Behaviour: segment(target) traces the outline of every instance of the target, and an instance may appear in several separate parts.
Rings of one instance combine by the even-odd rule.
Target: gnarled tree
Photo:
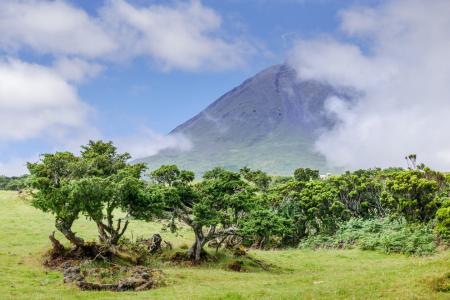
[[[45,212],[49,212],[55,215],[55,227],[71,242],[76,245],[80,245],[84,244],[84,240],[76,235],[71,229],[74,222],[79,216],[82,209],[79,202],[69,198],[71,190],[70,183],[77,178],[73,173],[73,165],[79,162],[79,158],[68,152],[57,152],[54,154],[43,154],[40,162],[32,163],[26,163],[31,175],[34,175],[31,183],[31,187],[38,190],[32,194],[31,205]]]
[[[176,199],[174,196],[170,201],[166,201],[166,210],[170,212],[173,217],[178,217],[189,226],[193,229],[195,236],[195,241],[186,254],[192,258],[199,260],[204,251],[203,248],[205,244],[212,240],[238,234],[239,221],[242,219],[243,213],[249,211],[253,204],[256,198],[253,188],[247,183],[241,180],[240,174],[229,171],[220,172],[214,179],[204,180],[199,184],[193,186],[189,183],[194,179],[194,173],[187,171],[179,171],[179,177],[171,184],[180,198]],[[162,166],[160,170],[164,170],[166,166]]]

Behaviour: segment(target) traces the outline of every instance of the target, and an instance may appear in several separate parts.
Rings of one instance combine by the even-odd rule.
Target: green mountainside
[[[346,93],[338,92],[330,86],[313,81],[298,82],[295,71],[284,64],[270,67],[254,76],[221,97],[196,116],[174,129],[170,134],[183,134],[192,140],[194,146],[192,150],[185,152],[174,150],[161,151],[158,155],[136,160],[136,162],[146,162],[152,171],[164,164],[176,164],[179,168],[194,171],[198,178],[207,170],[220,164],[233,171],[245,165],[253,169],[259,169],[270,174],[292,175],[296,168],[303,167],[319,169],[321,173],[338,171],[327,166],[323,156],[313,151],[314,142],[321,130],[332,127],[335,122],[332,116],[326,115],[323,109],[324,101],[333,94],[352,100]]]

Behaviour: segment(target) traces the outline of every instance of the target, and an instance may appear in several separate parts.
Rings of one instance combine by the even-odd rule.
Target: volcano
[[[314,151],[314,143],[320,133],[333,127],[336,123],[336,117],[325,112],[324,103],[332,95],[351,101],[355,97],[349,89],[336,89],[329,85],[315,81],[299,81],[295,70],[285,63],[267,68],[219,98],[194,117],[174,129],[169,135],[182,134],[188,137],[194,145],[190,151],[183,152],[171,149],[162,151],[157,155],[137,160],[148,164],[149,169],[153,170],[167,164],[176,165],[181,169],[193,171],[198,179],[207,170],[219,165],[229,170],[235,171],[244,166],[278,175],[292,175],[295,169],[300,167],[318,169],[321,173],[337,171],[327,165],[324,157]]]

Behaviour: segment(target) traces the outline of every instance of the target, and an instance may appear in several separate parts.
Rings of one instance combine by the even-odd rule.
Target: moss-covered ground
[[[183,299],[376,299],[450,299],[450,293],[437,292],[432,286],[450,271],[450,252],[441,252],[429,257],[406,256],[396,254],[386,255],[373,251],[349,250],[331,250],[309,251],[298,250],[272,251],[250,251],[251,255],[276,265],[270,272],[260,270],[254,266],[250,266],[251,273],[225,271],[221,265],[232,260],[230,253],[220,250],[221,261],[194,267],[182,267],[172,264],[155,263],[170,276],[170,286],[138,293],[88,292],[79,291],[75,286],[63,284],[63,274],[42,267],[42,257],[51,247],[48,236],[54,229],[54,218],[49,214],[45,214],[29,206],[13,192],[0,191],[0,299]],[[190,244],[194,237],[188,229],[180,236],[160,231],[161,224],[131,221],[127,235],[150,237],[154,233],[160,233],[164,240],[170,241],[175,247],[174,251],[186,251],[178,248],[184,243]],[[81,218],[75,225],[74,231],[87,240],[94,240],[96,236],[96,226],[91,222]],[[64,237],[57,232],[56,236],[61,242],[65,242]],[[206,249],[212,253],[215,249]]]

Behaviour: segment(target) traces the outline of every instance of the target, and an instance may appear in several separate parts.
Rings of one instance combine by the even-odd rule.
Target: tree
[[[266,209],[258,209],[250,212],[245,218],[242,223],[239,233],[244,236],[256,236],[257,240],[254,246],[258,249],[263,249],[266,240],[273,236],[277,236],[283,238],[291,235],[293,231],[293,227],[292,220],[281,217],[273,213]]]
[[[280,184],[273,188],[268,190],[267,194],[263,195],[263,199],[266,199],[271,211],[272,211],[276,214],[292,221],[293,230],[292,231],[292,239],[288,243],[296,244],[306,235],[306,218],[302,210],[299,205],[299,197],[300,193],[305,187],[306,183],[302,181],[296,181],[290,180],[284,184]],[[264,207],[264,203],[262,203],[262,207]]]
[[[222,166],[217,166],[210,170],[206,171],[202,177],[204,179],[208,179],[206,180],[213,179],[219,178],[219,174],[227,170]]]
[[[238,222],[242,219],[243,213],[249,211],[255,199],[254,189],[249,184],[242,181],[239,174],[229,171],[220,172],[217,178],[207,180],[203,180],[201,184],[194,186],[190,184],[194,177],[193,173],[189,171],[180,171],[178,177],[172,182],[172,186],[175,190],[179,198],[173,197],[171,201],[165,203],[166,210],[172,215],[172,218],[179,218],[194,230],[195,237],[195,241],[188,251],[187,256],[199,260],[201,256],[204,252],[203,248],[206,243],[214,239],[238,234]],[[157,170],[160,173],[167,169],[163,166]],[[176,229],[174,222],[172,229]],[[167,182],[161,182],[162,186]]]
[[[298,196],[299,200],[298,205],[302,213],[305,217],[305,221],[308,228],[313,228],[318,232],[334,233],[337,229],[338,223],[350,219],[350,211],[346,209],[344,204],[339,201],[337,189],[331,185],[320,181],[315,181],[306,184],[304,189],[302,189]]]
[[[69,152],[56,152],[56,154],[45,154],[41,155],[40,162],[34,163],[27,163],[28,169],[33,176],[33,180],[31,186],[38,191],[31,194],[32,198],[30,204],[36,208],[45,212],[49,212],[55,215],[55,227],[71,242],[76,245],[83,245],[85,241],[70,230],[75,220],[78,219],[81,209],[80,203],[69,198],[71,190],[69,186],[71,181],[75,179],[73,173],[73,166],[80,159]]]
[[[70,198],[79,203],[83,214],[96,222],[99,234],[100,243],[115,245],[126,230],[129,223],[127,219],[122,229],[121,219],[118,219],[116,227],[114,227],[114,211],[118,209],[133,215],[137,209],[142,207],[138,204],[142,202],[153,203],[144,197],[152,195],[141,191],[144,187],[144,182],[139,180],[142,172],[146,167],[144,163],[140,163],[132,165],[126,163],[131,157],[128,153],[118,154],[117,149],[112,142],[105,143],[101,141],[89,141],[88,146],[82,146],[81,158],[78,162],[74,164],[74,173],[78,175],[80,179],[70,182],[71,193]],[[151,212],[157,213],[158,209],[154,210],[152,205],[145,207]]]
[[[450,200],[449,202],[447,198],[447,202],[444,203],[441,208],[437,210],[436,214],[436,218],[438,221],[438,223],[435,229],[440,233],[446,234],[448,235],[450,231]]]
[[[294,177],[292,176],[278,176],[274,178],[270,184],[271,189],[272,188],[277,186],[278,185],[286,184],[289,181],[293,181],[294,179]]]
[[[365,174],[361,172],[358,172],[360,176],[351,174],[348,170],[346,173],[340,176],[335,176],[330,179],[330,184],[336,188],[339,201],[344,204],[346,210],[350,211],[355,218],[366,217],[366,218],[373,214],[384,216],[385,214],[385,210],[379,201],[382,189],[382,184],[380,178],[373,178],[373,173],[369,172]]]
[[[272,180],[272,178],[266,174],[266,173],[259,170],[255,171],[250,171],[250,168],[246,167],[240,169],[240,173],[247,181],[252,182],[261,190],[267,190]]]
[[[158,169],[152,172],[148,175],[146,176],[149,176],[152,181],[159,183],[157,184],[165,183],[171,186],[173,181],[178,180],[178,179],[180,175],[180,171],[178,169],[176,165],[163,165]]]
[[[145,187],[145,183],[139,179],[142,172],[145,167],[144,163],[132,165],[127,164],[127,160],[131,158],[128,153],[118,154],[112,142],[105,143],[101,141],[89,141],[88,146],[82,146],[81,156],[77,157],[69,152],[58,152],[54,154],[44,154],[40,162],[33,164],[28,162],[28,168],[34,176],[32,186],[39,190],[32,194],[31,205],[46,212],[50,212],[56,215],[56,226],[74,245],[80,245],[84,243],[83,239],[75,236],[71,229],[73,223],[81,214],[95,221],[99,234],[100,242],[112,245],[116,244],[127,228],[129,221],[127,220],[122,228],[121,219],[117,219],[117,226],[114,226],[114,211],[120,209],[129,215],[140,219],[149,220],[152,215],[161,213],[164,202],[160,194],[154,189]]]
[[[434,218],[437,211],[441,206],[441,200],[439,196],[439,191],[445,187],[445,176],[441,173],[433,171],[426,167],[424,172],[413,170],[397,172],[387,176],[385,189],[381,194],[381,204],[385,207],[390,209],[393,213],[390,217],[391,219],[403,217],[410,223],[414,223],[418,222],[425,223]]]
[[[296,181],[302,181],[307,182],[311,180],[315,180],[319,179],[319,170],[312,170],[309,168],[303,169],[305,168],[299,168],[294,171],[294,177]]]

